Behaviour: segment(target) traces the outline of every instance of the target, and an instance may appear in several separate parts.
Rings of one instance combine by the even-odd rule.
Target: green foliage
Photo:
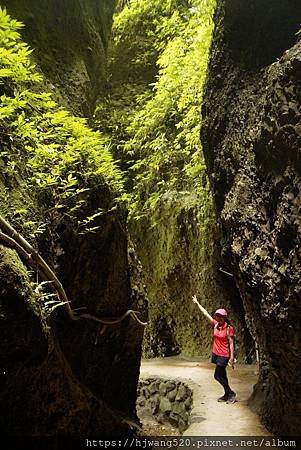
[[[0,59],[1,63],[0,68],[1,85],[5,79],[15,82],[21,82],[40,81],[41,79],[40,75],[34,72],[34,68],[29,59],[31,51],[25,44],[21,42],[18,30],[24,26],[19,22],[10,18],[5,9],[0,9]]]
[[[26,184],[26,188],[32,189],[32,193],[44,199],[44,203],[53,210],[59,210],[73,218],[79,219],[79,213],[85,204],[91,187],[99,185],[108,187],[113,195],[122,189],[122,176],[106,144],[106,140],[100,133],[91,130],[84,119],[74,117],[67,111],[57,105],[52,99],[51,95],[43,90],[42,78],[30,60],[31,50],[22,42],[19,32],[22,24],[10,18],[4,9],[0,9],[0,125],[2,137],[0,153],[2,172],[7,184],[13,179]]]
[[[109,65],[111,90],[99,104],[95,114],[95,123],[106,135],[114,155],[119,161],[127,176],[126,184],[127,192],[123,197],[129,204],[129,229],[136,246],[146,280],[149,300],[149,321],[144,340],[144,354],[148,356],[162,355],[161,339],[169,335],[168,326],[183,352],[192,355],[199,354],[201,347],[203,355],[210,344],[205,331],[201,340],[199,336],[200,323],[192,318],[188,300],[196,291],[206,306],[214,299],[220,298],[221,294],[216,278],[214,208],[205,169],[200,140],[201,119],[200,114],[209,50],[213,28],[212,17],[215,5],[213,0],[133,0],[127,2],[115,19]]]
[[[33,305],[38,312],[40,316],[46,321],[56,308],[63,306],[67,303],[62,301],[58,298],[57,294],[51,293],[49,286],[51,283],[51,281],[45,281],[41,282],[30,282],[33,292],[32,301]]]
[[[123,168],[128,171],[128,184],[132,189],[132,198],[130,208],[131,215],[137,219],[155,209],[164,193],[180,191],[190,188],[202,191],[202,179],[205,167],[202,157],[200,142],[200,110],[213,28],[212,16],[215,8],[215,0],[132,0],[117,16],[114,23],[114,43],[112,69],[123,71],[124,53],[127,52],[129,68],[123,83],[113,77],[113,85],[111,94],[106,100],[113,114],[107,118],[107,129],[102,128],[109,136],[113,153],[123,162]],[[96,113],[99,125],[104,120],[103,110],[100,105]],[[156,68],[152,83],[149,83],[149,73]]]

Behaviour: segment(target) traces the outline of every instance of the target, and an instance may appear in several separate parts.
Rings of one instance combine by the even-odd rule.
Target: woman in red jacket
[[[211,360],[216,366],[214,374],[214,378],[224,387],[224,395],[217,400],[221,402],[235,403],[236,399],[236,393],[230,388],[227,376],[226,369],[228,363],[234,368],[235,359],[234,358],[234,328],[229,323],[227,312],[223,309],[218,309],[214,314],[214,318],[202,307],[195,296],[191,299],[195,302],[201,311],[208,320],[213,328],[213,339],[212,358]]]

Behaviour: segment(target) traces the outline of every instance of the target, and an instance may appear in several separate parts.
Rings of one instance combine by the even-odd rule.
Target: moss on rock
[[[150,217],[148,222],[144,219],[130,224],[130,232],[135,238],[137,251],[143,265],[149,297],[149,317],[150,323],[146,330],[144,340],[144,353],[145,357],[167,356],[181,352],[188,356],[198,356],[209,357],[211,350],[211,330],[206,321],[191,300],[192,295],[196,294],[202,304],[210,313],[222,306],[229,310],[232,321],[237,331],[236,350],[239,357],[244,358],[250,339],[243,320],[236,290],[219,270],[222,261],[218,255],[218,245],[216,241],[219,235],[214,222],[214,213],[209,192],[204,189],[201,197],[192,192],[181,196],[176,192],[165,198]]]
[[[112,17],[116,3],[115,0],[96,1],[92,0],[42,0],[38,2],[34,0],[4,0],[0,3],[7,8],[8,12],[15,18],[22,21],[25,25],[22,34],[23,38],[29,43],[34,50],[33,57],[48,82],[48,87],[56,92],[57,99],[75,113],[87,116],[91,116],[94,109],[94,105],[97,97],[105,87],[106,81],[106,52],[112,21]]]
[[[300,399],[300,267],[300,163],[300,42],[289,48],[296,39],[295,34],[300,26],[301,7],[300,2],[286,0],[280,3],[269,0],[255,0],[252,4],[237,0],[225,1],[219,0],[215,19],[216,25],[205,98],[202,140],[217,212],[222,232],[222,251],[234,276],[242,298],[248,328],[258,343],[261,361],[260,377],[251,402],[260,414],[264,422],[271,431],[281,435],[297,435],[300,429],[300,414],[296,413]]]

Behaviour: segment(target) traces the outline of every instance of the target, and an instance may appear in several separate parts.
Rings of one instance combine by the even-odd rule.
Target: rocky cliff
[[[242,298],[248,326],[259,346],[261,362],[260,378],[255,388],[251,403],[259,412],[270,431],[281,434],[299,434],[301,425],[300,318],[300,231],[300,207],[301,201],[300,154],[301,132],[300,112],[301,90],[301,43],[296,43],[296,33],[300,27],[301,9],[300,2],[292,0],[277,2],[269,0],[254,0],[248,3],[237,0],[218,0],[215,19],[216,25],[203,111],[204,121],[202,136],[204,151],[222,235],[221,243],[224,260],[233,274]]]

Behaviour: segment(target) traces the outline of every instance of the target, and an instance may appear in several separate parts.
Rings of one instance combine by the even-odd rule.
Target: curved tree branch
[[[125,319],[129,315],[137,321],[140,325],[145,326],[147,325],[147,322],[142,322],[136,315],[137,311],[129,310],[127,310],[121,317],[101,318],[101,319],[95,316],[88,313],[82,313],[77,317],[82,318],[94,320],[99,322],[103,324],[110,325],[116,324],[120,322]]]
[[[77,314],[71,307],[70,302],[64,289],[61,283],[47,263],[33,247],[0,215],[0,228],[6,233],[0,232],[0,239],[9,246],[16,250],[21,258],[36,271],[38,271],[43,281],[49,281],[52,289],[63,303],[67,313],[70,319],[73,320],[87,319],[96,321],[105,325],[111,325],[116,324],[122,321],[127,317],[130,316],[142,326],[146,326],[148,322],[142,322],[137,316],[138,311],[129,310],[124,313],[121,317],[101,318],[88,313]]]
[[[33,267],[38,269],[45,281],[46,280],[51,281],[56,290],[61,301],[65,303],[65,308],[69,317],[73,320],[76,320],[77,318],[71,308],[70,303],[64,289],[62,285],[54,273],[48,265],[35,249],[1,216],[0,217],[0,228],[6,232],[11,238],[17,246],[15,244],[15,249],[20,251],[20,247],[26,252],[30,255],[30,259],[27,259],[27,262]],[[32,260],[35,263],[31,263]]]

